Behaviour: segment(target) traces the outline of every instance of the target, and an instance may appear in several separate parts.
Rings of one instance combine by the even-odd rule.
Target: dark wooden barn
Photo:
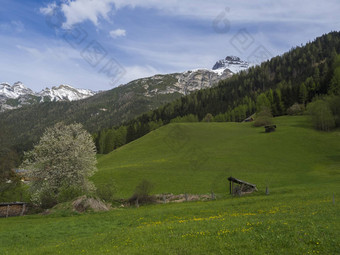
[[[257,188],[255,184],[253,184],[237,179],[233,177],[230,177],[228,178],[230,187],[229,186],[230,192],[230,194],[235,195],[241,196],[245,194],[249,194],[255,191],[257,191]]]

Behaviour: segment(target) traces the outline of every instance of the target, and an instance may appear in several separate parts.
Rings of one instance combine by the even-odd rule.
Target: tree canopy
[[[83,129],[81,124],[76,124],[66,125],[63,123],[58,123],[53,127],[47,128],[39,142],[32,151],[25,153],[25,159],[21,167],[29,171],[28,175],[31,180],[31,190],[34,202],[42,204],[44,194],[48,193],[48,198],[52,199],[52,203],[57,202],[57,198],[62,190],[74,188],[79,189],[84,193],[94,190],[94,186],[88,179],[96,170],[96,150],[95,145],[91,136],[88,132]]]

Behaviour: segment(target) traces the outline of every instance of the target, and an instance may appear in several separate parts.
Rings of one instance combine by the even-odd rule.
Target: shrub
[[[187,115],[186,115],[182,117],[179,116],[175,118],[170,121],[172,123],[177,123],[194,122],[198,122],[198,118],[197,115],[189,114]]]
[[[51,208],[55,205],[57,204],[57,197],[55,193],[55,192],[46,185],[46,182],[39,190],[35,190],[35,192],[31,192],[31,201],[34,206],[37,206],[43,209],[46,209]],[[31,187],[30,187],[31,189],[33,188]]]
[[[111,183],[107,183],[99,187],[97,187],[97,189],[96,193],[98,197],[102,200],[106,202],[114,202],[115,198],[116,197],[114,197],[117,190],[116,184],[113,182],[109,182]]]
[[[203,120],[201,121],[206,122],[212,122],[213,120],[213,115],[211,113],[207,113]]]
[[[139,204],[144,204],[151,203],[155,201],[155,197],[150,195],[150,193],[153,188],[153,184],[146,180],[144,180],[141,182],[136,186],[134,194],[128,200],[130,204],[131,204],[135,203],[138,207]]]
[[[274,122],[272,122],[273,117],[271,111],[268,107],[262,107],[262,108],[260,112],[256,114],[255,120],[253,125],[256,127],[267,126],[265,125],[270,125]]]
[[[59,189],[59,192],[57,198],[58,203],[60,203],[70,201],[80,196],[84,193],[81,188],[80,188],[77,186],[72,186],[68,187],[66,184]]]
[[[287,114],[290,115],[302,115],[305,110],[305,108],[303,104],[300,104],[296,103],[291,106],[291,107],[287,109]]]
[[[329,105],[326,100],[318,99],[308,105],[307,109],[312,118],[313,123],[316,129],[323,131],[329,131],[335,127],[335,120],[333,114]]]
[[[330,96],[326,98],[326,100],[331,110],[335,121],[335,125],[338,127],[340,127],[340,96]]]

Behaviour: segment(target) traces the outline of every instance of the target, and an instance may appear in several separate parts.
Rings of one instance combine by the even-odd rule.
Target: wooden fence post
[[[21,216],[23,216],[26,208],[26,204],[23,204],[22,211],[20,215]]]
[[[188,201],[188,195],[189,194],[185,193],[185,200]]]
[[[6,217],[7,219],[9,215],[9,211],[10,207],[11,206],[7,205]]]
[[[267,185],[266,188],[266,195],[269,195],[269,189]]]

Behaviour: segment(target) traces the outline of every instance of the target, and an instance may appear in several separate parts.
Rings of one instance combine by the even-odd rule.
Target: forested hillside
[[[165,91],[169,90],[169,84],[174,84],[177,80],[177,74],[151,77],[134,81],[129,84],[96,95],[87,99],[74,102],[48,102],[11,111],[0,114],[0,128],[11,132],[11,143],[20,151],[30,149],[33,143],[37,141],[45,128],[61,121],[66,123],[81,122],[88,131],[94,134],[99,153],[106,153],[124,144],[134,140],[159,127],[172,121],[201,121],[209,112],[215,121],[241,121],[255,113],[260,106],[264,105],[270,108],[274,116],[286,114],[288,109],[295,103],[305,105],[318,95],[323,95],[336,90],[336,84],[331,85],[331,81],[335,76],[336,58],[340,51],[340,32],[332,32],[318,38],[304,46],[295,47],[281,56],[275,57],[268,61],[219,82],[218,86],[212,88],[200,90],[183,97],[181,93],[158,93],[152,95],[157,88]]]
[[[332,32],[315,39],[304,46],[292,48],[289,52],[263,63],[259,66],[252,67],[224,81],[220,81],[217,87],[198,91],[167,104],[157,109],[144,114],[123,126],[101,131],[95,135],[97,147],[100,153],[108,152],[121,145],[130,142],[163,125],[177,120],[187,122],[201,120],[210,112],[215,121],[242,121],[248,116],[255,113],[262,105],[270,108],[274,116],[286,115],[288,109],[295,103],[305,105],[318,95],[324,95],[330,93],[337,93],[339,84],[334,82],[336,74],[335,69],[340,63],[336,62],[337,56],[340,52],[340,32]]]
[[[0,125],[1,129],[6,129],[11,132],[12,137],[11,141],[18,151],[30,149],[33,143],[38,141],[43,131],[48,127],[52,126],[56,123],[62,121],[68,124],[75,122],[82,123],[87,130],[91,132],[95,132],[101,129],[110,127],[117,125],[133,118],[141,114],[180,97],[181,93],[163,94],[159,94],[148,97],[144,96],[145,90],[141,85],[141,80],[136,80],[126,85],[115,88],[111,90],[99,93],[96,95],[83,100],[71,102],[48,102],[27,106],[17,109],[0,113]],[[157,85],[166,88],[167,85],[176,82],[176,79],[170,75],[161,76],[162,81],[149,79],[150,89]]]
[[[119,125],[136,117],[143,113],[153,109],[200,89],[216,86],[218,81],[228,78],[234,74],[227,68],[237,67],[242,70],[244,68],[231,63],[227,67],[217,71],[215,70],[201,69],[180,73],[176,73],[161,75],[157,75],[132,81],[127,84],[100,93],[96,95],[83,100],[71,102],[49,102],[38,104],[38,103],[18,109],[0,113],[0,127],[6,128],[12,132],[12,144],[20,151],[30,149],[33,143],[38,141],[42,132],[48,127],[52,126],[56,123],[62,121],[68,124],[75,122],[83,124],[86,129],[92,133],[105,128],[109,128],[115,125]]]

